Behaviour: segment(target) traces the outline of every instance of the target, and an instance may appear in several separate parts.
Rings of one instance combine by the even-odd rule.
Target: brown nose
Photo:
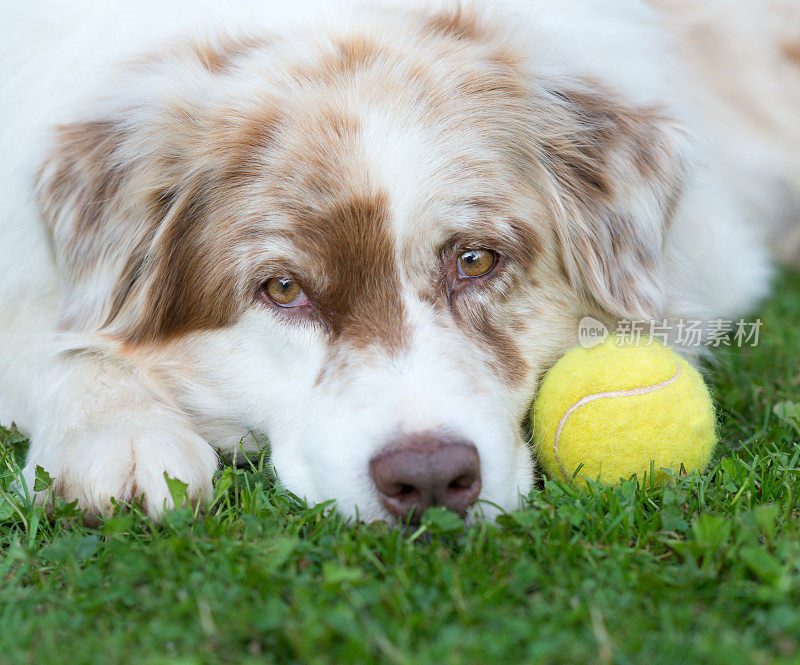
[[[443,506],[464,517],[469,506],[475,502],[481,489],[480,462],[476,446],[466,441],[427,434],[408,437],[386,446],[371,459],[369,469],[384,507],[392,514],[403,519],[410,516],[412,521],[418,521],[425,510],[433,506]]]

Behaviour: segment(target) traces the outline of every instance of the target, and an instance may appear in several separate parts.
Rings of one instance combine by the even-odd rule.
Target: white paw
[[[178,479],[187,484],[187,497],[190,502],[206,501],[212,496],[212,477],[218,466],[218,458],[211,446],[188,428],[179,414],[155,409],[146,409],[132,418],[133,412],[118,414],[113,426],[66,432],[56,439],[34,441],[24,472],[29,492],[33,492],[36,467],[41,466],[51,475],[55,494],[68,501],[75,501],[91,515],[108,512],[112,505],[111,498],[128,502],[142,499],[144,508],[148,515],[156,517],[174,506],[164,475]],[[47,501],[47,493],[41,492],[35,497],[38,502]]]

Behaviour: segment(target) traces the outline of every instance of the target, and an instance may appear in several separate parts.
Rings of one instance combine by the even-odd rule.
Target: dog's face
[[[504,29],[458,13],[437,16],[397,15],[370,22],[356,33],[306,40],[246,39],[184,45],[135,64],[129,80],[110,94],[97,116],[60,129],[53,153],[42,169],[40,195],[64,283],[64,327],[97,331],[121,353],[153,368],[212,442],[251,431],[268,436],[277,473],[290,490],[313,501],[336,499],[341,510],[368,519],[400,516],[438,502],[464,513],[475,501],[484,514],[513,506],[533,481],[533,459],[522,427],[540,376],[576,339],[577,321],[587,313],[606,318],[658,316],[663,306],[660,261],[664,227],[677,197],[684,166],[674,132],[655,110],[633,109],[590,81],[551,81],[508,43]]]

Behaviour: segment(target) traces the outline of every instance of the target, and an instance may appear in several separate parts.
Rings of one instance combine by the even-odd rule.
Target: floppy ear
[[[49,232],[53,252],[62,287],[61,327],[76,330],[96,329],[119,308],[136,276],[155,232],[171,204],[172,192],[168,185],[136,191],[137,187],[145,187],[144,178],[149,167],[142,156],[129,147],[135,131],[122,122],[96,120],[57,127],[52,149],[39,173],[37,193],[44,220]]]
[[[226,326],[239,308],[239,285],[227,269],[232,263],[230,247],[220,249],[208,241],[209,230],[225,204],[235,202],[236,185],[246,177],[247,158],[265,138],[271,126],[251,127],[251,120],[229,112],[216,117],[193,117],[191,113],[165,114],[155,110],[140,126],[124,112],[115,120],[79,123],[58,128],[54,148],[40,172],[38,193],[62,287],[61,328],[86,331],[102,329],[130,343],[152,342],[196,329]],[[235,230],[230,224],[226,228],[227,237],[235,239]]]
[[[587,85],[550,93],[548,126],[543,133],[546,166],[555,180],[552,202],[556,210],[556,227],[567,275],[573,286],[615,318],[656,320],[663,315],[666,303],[663,264],[663,255],[666,232],[690,170],[690,142],[680,127],[655,108],[639,108],[626,104],[598,87]]]
[[[239,306],[226,272],[208,264],[226,265],[222,257],[202,252],[201,244],[205,228],[221,200],[231,199],[231,190],[246,179],[258,165],[253,158],[268,140],[276,122],[266,99],[250,100],[259,112],[249,114],[225,107],[210,107],[221,66],[219,59],[209,61],[210,46],[183,45],[159,57],[147,60],[122,76],[106,102],[98,104],[95,119],[56,128],[53,145],[39,173],[37,195],[61,281],[62,302],[60,325],[65,329],[89,331],[103,328],[130,342],[153,341],[188,329],[225,325]]]

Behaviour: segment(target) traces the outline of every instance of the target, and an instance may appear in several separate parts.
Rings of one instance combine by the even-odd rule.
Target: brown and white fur
[[[335,498],[344,513],[374,520],[388,517],[368,472],[370,458],[395,440],[433,433],[473,442],[481,459],[480,513],[512,508],[535,479],[535,466],[522,426],[540,375],[576,341],[577,323],[586,314],[603,320],[735,317],[748,311],[769,289],[771,242],[791,261],[798,258],[800,175],[800,13],[794,0],[742,1],[536,0],[458,6],[435,2],[396,6],[384,2],[167,0],[43,2],[4,7],[0,49],[0,423],[15,423],[32,438],[24,475],[31,487],[37,465],[50,472],[60,495],[92,511],[141,496],[154,516],[170,504],[163,473],[187,481],[191,497],[209,496],[219,451],[258,447],[268,439],[279,478],[288,489],[312,502]],[[282,310],[264,296],[262,285],[277,275],[300,283],[310,301],[303,307]],[[489,276],[467,280],[457,272],[457,256],[470,247],[495,251],[499,261]]]

